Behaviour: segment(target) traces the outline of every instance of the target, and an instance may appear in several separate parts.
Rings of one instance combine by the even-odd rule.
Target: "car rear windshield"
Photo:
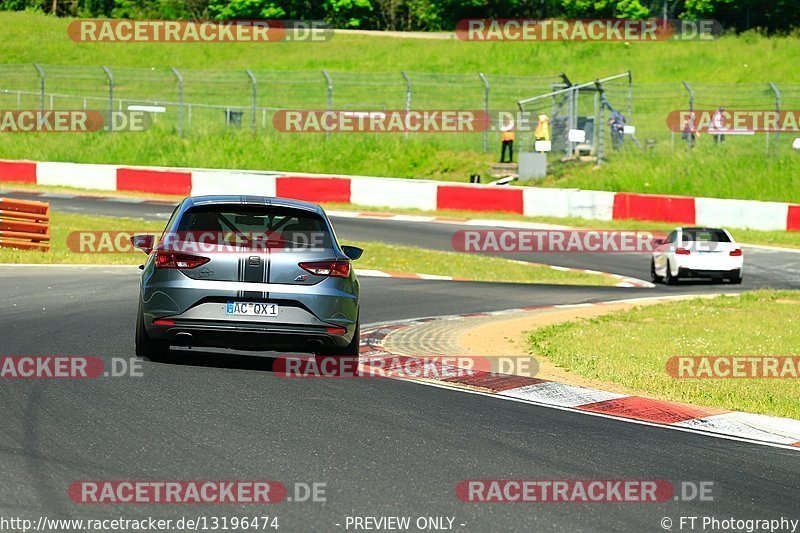
[[[690,229],[692,230],[683,230],[682,235],[682,242],[731,242],[729,237],[724,231],[712,229],[710,230]]]
[[[227,242],[234,241],[238,246],[249,247],[266,241],[288,248],[331,248],[333,240],[326,223],[320,215],[308,211],[283,207],[251,205],[226,205],[218,204],[192,207],[184,213],[174,230],[178,235],[191,234],[194,239],[201,233],[211,233],[225,236]]]

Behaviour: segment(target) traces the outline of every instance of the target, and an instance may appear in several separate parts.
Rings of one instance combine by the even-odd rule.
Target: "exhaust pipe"
[[[193,338],[193,334],[186,332],[178,332],[175,337],[176,344],[180,345],[184,345],[186,346],[191,345]]]
[[[323,347],[323,343],[321,340],[317,339],[310,339],[306,341],[307,348],[308,347],[314,349],[318,349]]]

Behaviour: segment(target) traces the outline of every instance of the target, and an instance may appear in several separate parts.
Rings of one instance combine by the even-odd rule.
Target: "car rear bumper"
[[[674,264],[679,269],[686,269],[692,271],[723,272],[741,269],[743,264],[743,260],[741,256],[730,256],[726,253],[717,253],[699,254],[695,253],[690,255],[674,255]]]
[[[148,335],[154,338],[167,341],[176,346],[195,346],[262,351],[315,352],[329,348],[341,348],[347,346],[352,339],[356,329],[355,323],[349,327],[329,327],[239,322],[176,319],[170,324],[151,324],[148,330]]]
[[[737,268],[728,270],[694,269],[691,269],[686,267],[682,267],[677,271],[680,278],[732,278],[739,277],[741,273],[741,269]]]
[[[179,273],[164,272],[157,282],[143,278],[141,298],[143,319],[146,332],[151,338],[165,340],[176,345],[190,345],[251,350],[271,350],[309,352],[325,348],[346,347],[353,338],[359,314],[358,286],[355,280],[326,279],[312,287],[281,284],[270,284],[192,280]],[[278,306],[278,316],[247,316],[226,314],[227,302],[248,302],[271,303]]]

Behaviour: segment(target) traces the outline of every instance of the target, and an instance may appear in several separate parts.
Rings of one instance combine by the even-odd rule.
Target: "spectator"
[[[624,140],[625,117],[618,111],[613,111],[608,122],[611,130],[612,145],[615,151],[616,150],[620,149]]]
[[[682,140],[685,140],[690,148],[694,147],[697,138],[696,117],[694,112],[690,112],[682,127],[681,136]]]
[[[538,123],[535,129],[534,133],[535,141],[550,141],[550,134],[549,119],[547,115],[542,112],[538,117]]]
[[[712,116],[709,131],[714,134],[715,142],[718,144],[724,142],[725,138],[724,132],[726,128],[726,122],[724,114],[724,107],[720,106],[718,110]]]
[[[502,143],[500,163],[513,163],[513,146],[515,135],[515,123],[512,117],[507,117],[501,129],[501,137]],[[508,161],[505,161],[505,155],[508,148]]]

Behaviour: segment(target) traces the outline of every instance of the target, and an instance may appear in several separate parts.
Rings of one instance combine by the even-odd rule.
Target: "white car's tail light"
[[[729,255],[731,256],[738,257],[743,255],[742,250],[739,248],[736,249],[731,251],[730,251]]]
[[[167,252],[156,252],[156,268],[165,268],[192,269],[202,265],[210,261],[209,257],[196,256],[188,254]]]
[[[675,253],[678,255],[690,255],[690,250],[686,248],[681,248],[683,247],[675,249]]]
[[[333,260],[329,261],[309,262],[302,262],[297,265],[312,274],[319,276],[325,276],[346,278],[349,277],[350,271],[350,262],[343,260]]]

